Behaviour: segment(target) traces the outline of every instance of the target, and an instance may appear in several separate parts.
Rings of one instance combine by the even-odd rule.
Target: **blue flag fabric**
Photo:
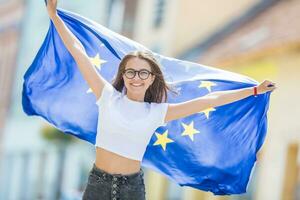
[[[256,96],[252,96],[226,105],[208,109],[180,119],[171,121],[155,131],[148,145],[142,162],[142,166],[155,170],[181,186],[188,186],[199,189],[212,192],[217,195],[230,194],[238,194],[246,192],[252,169],[256,161],[256,154],[262,145],[267,131],[267,112],[269,104],[270,92]],[[70,134],[94,144],[97,132],[97,120],[98,110],[95,103],[96,99],[80,72],[74,60],[63,44],[52,22],[51,23],[46,37],[33,62],[25,74],[22,95],[22,103],[24,112],[28,115],[39,115],[63,132]],[[168,93],[168,103],[178,103],[202,96],[214,91],[231,90],[258,85],[257,81],[243,75],[199,64],[168,57],[153,53],[160,62],[167,83],[177,88],[179,92],[178,96]],[[119,63],[122,57],[133,50],[149,50],[140,44],[118,34],[90,20],[79,15],[62,9],[58,9],[58,14],[69,28],[81,42],[85,48],[88,55],[98,71],[106,80],[111,81],[117,71]]]

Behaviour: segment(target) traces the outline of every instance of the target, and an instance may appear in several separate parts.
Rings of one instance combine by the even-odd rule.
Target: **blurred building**
[[[14,75],[16,68],[16,58],[18,51],[21,34],[21,28],[24,11],[25,6],[23,1],[13,0],[15,1],[4,1],[0,7],[0,92],[1,90],[0,97],[0,153],[1,151],[2,143],[1,141],[4,124],[6,119],[6,115],[8,115],[8,108],[10,107],[11,97],[11,93]]]
[[[138,3],[133,36],[135,40],[141,43],[159,53],[170,56],[176,56],[188,50],[192,46],[201,40],[205,40],[222,26],[232,21],[253,6],[260,2],[259,0],[246,0],[242,1],[230,0],[223,1],[213,0],[208,1],[206,0],[184,0],[186,1],[174,0],[170,1],[164,0],[153,0],[155,1],[140,0]]]

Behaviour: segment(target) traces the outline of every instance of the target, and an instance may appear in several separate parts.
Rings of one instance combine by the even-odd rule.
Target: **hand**
[[[273,82],[268,80],[265,80],[257,86],[257,94],[261,94],[271,91],[271,92],[275,90],[277,87],[276,88],[276,83]]]
[[[48,14],[51,19],[57,15],[57,0],[45,0],[46,5]]]

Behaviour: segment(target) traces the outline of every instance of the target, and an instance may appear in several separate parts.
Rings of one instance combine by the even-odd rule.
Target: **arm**
[[[85,51],[84,47],[76,37],[67,27],[64,23],[62,19],[58,15],[56,10],[57,4],[57,0],[48,0],[46,4],[47,4],[47,10],[50,18],[54,24],[57,31],[63,42],[65,46],[68,50],[75,60],[78,66],[81,73],[85,79],[95,95],[97,99],[100,97],[104,84],[108,83],[96,70],[93,65]]]
[[[237,101],[250,96],[254,94],[253,93],[254,87],[247,88],[239,89],[234,90],[220,91],[213,92],[201,97],[190,100],[185,102],[173,104],[169,104],[169,106],[166,114],[165,121],[166,122],[191,115],[209,108],[220,106],[233,102]],[[266,80],[257,87],[257,93],[260,94],[276,89],[275,85],[276,84]],[[270,84],[274,85],[272,87],[268,86]]]

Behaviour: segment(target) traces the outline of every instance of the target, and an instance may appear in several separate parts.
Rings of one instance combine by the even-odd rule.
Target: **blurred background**
[[[156,52],[165,55],[235,72],[249,76],[259,81],[270,79],[278,84],[278,89],[272,93],[268,115],[268,133],[264,144],[258,155],[258,161],[249,182],[247,193],[242,195],[222,196],[215,196],[210,193],[180,186],[157,173],[144,168],[147,200],[285,200],[300,199],[300,160],[299,156],[300,128],[300,0],[141,0],[88,0],[66,1],[60,0],[59,7],[78,13],[144,45]],[[52,128],[42,118],[26,116],[22,110],[21,97],[23,77],[42,43],[48,29],[49,21],[43,0],[0,0],[0,200],[60,199],[67,200],[77,200],[81,198],[95,155],[94,146],[73,137],[69,137]]]

